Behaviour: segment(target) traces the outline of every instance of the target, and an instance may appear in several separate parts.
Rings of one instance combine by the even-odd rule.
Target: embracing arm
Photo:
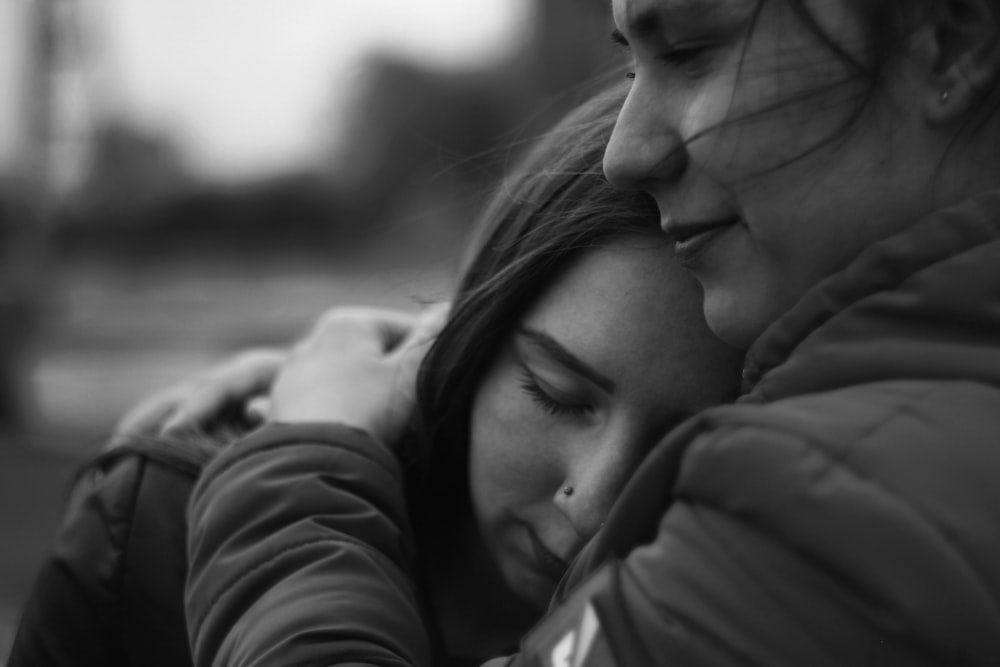
[[[341,309],[324,316],[311,336],[293,350],[275,380],[271,395],[271,424],[226,450],[207,468],[195,490],[189,514],[189,574],[186,603],[190,636],[196,665],[330,664],[429,665],[427,636],[410,567],[414,558],[401,467],[386,443],[395,441],[410,416],[410,392],[425,331],[412,316],[382,311]],[[349,426],[361,423],[377,438]]]
[[[960,411],[979,409],[972,396],[917,395],[892,388],[880,394],[849,398],[809,397],[786,407],[732,406],[699,417],[667,438],[643,464],[608,517],[607,525],[574,563],[559,601],[523,641],[520,654],[490,664],[560,667],[665,665],[696,666],[798,664],[821,665],[1000,665],[1000,574],[996,565],[1000,496],[991,477],[1000,463],[995,445]],[[198,488],[193,509],[188,609],[197,664],[428,664],[427,642],[408,568],[408,531],[396,465],[388,449],[348,428],[338,435],[319,430],[286,438],[273,428],[260,435],[275,440],[248,440],[219,459]],[[942,427],[925,428],[933,413]]]
[[[190,560],[186,609],[195,665],[346,664],[385,665],[429,665],[429,649],[410,568],[412,546],[399,467],[389,449],[354,429],[330,424],[269,425],[225,452],[208,467],[195,491],[190,511]]]

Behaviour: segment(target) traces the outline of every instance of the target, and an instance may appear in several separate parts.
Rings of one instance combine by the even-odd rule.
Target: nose
[[[640,461],[643,447],[626,439],[612,437],[588,451],[580,447],[577,454],[567,467],[568,473],[562,486],[556,491],[555,502],[583,540],[588,540],[596,534],[623,488]]]
[[[677,181],[687,168],[688,156],[686,144],[677,128],[675,105],[663,95],[640,85],[638,78],[624,102],[604,155],[603,165],[605,176],[612,185],[625,190],[652,190],[657,183],[661,185]]]

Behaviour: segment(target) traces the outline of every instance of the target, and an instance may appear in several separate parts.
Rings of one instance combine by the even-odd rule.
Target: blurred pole
[[[10,69],[0,118],[6,125],[8,140],[0,167],[0,432],[21,433],[27,428],[33,403],[29,380],[35,352],[33,345],[39,332],[45,277],[43,262],[46,238],[52,209],[50,152],[52,95],[51,76],[55,46],[53,0],[0,0],[7,4],[9,24],[20,36],[7,42]]]

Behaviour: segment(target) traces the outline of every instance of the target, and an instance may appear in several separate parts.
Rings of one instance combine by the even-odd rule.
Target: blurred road
[[[75,469],[98,449],[122,411],[153,390],[170,385],[243,347],[277,344],[293,339],[330,305],[371,304],[415,309],[418,303],[446,298],[453,274],[449,261],[428,267],[353,266],[333,271],[326,265],[303,266],[303,262],[241,265],[206,262],[176,266],[115,268],[102,264],[65,266],[52,279],[46,329],[35,352],[30,388],[34,407],[29,434],[0,438],[0,667],[4,664],[20,607],[56,529],[68,487]]]

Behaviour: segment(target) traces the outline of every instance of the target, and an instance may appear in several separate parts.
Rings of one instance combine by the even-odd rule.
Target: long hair
[[[448,321],[427,353],[418,378],[417,397],[424,440],[430,445],[425,472],[435,493],[467,494],[468,433],[471,404],[482,378],[524,313],[554,279],[580,252],[609,244],[612,240],[639,234],[659,236],[659,215],[654,201],[643,193],[616,191],[603,177],[602,164],[604,151],[628,89],[617,86],[597,96],[573,112],[543,138],[498,189],[483,214],[452,305]]]
[[[854,91],[847,102],[850,106],[841,123],[786,162],[771,168],[782,167],[849,136],[886,87],[890,68],[897,60],[908,56],[907,43],[916,30],[932,18],[937,5],[943,4],[943,0],[842,0],[857,17],[864,33],[865,49],[861,56],[852,55],[825,29],[806,0],[758,0],[751,29],[755,27],[765,4],[782,2],[799,20],[846,68],[842,78],[821,88],[813,88],[773,102],[753,112],[750,116],[728,118],[717,127],[710,127],[699,134],[707,134],[723,126],[734,125],[802,101],[806,101],[835,88]],[[962,140],[976,141],[977,131],[1000,112],[1000,76],[980,84],[975,99],[953,139],[953,146]],[[1000,25],[1000,0],[991,0],[988,5],[993,24]]]

